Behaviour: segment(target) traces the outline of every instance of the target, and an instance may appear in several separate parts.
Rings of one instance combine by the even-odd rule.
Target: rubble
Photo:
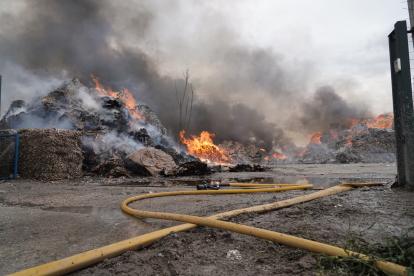
[[[110,130],[107,126],[95,126],[97,127],[88,128],[83,134],[82,141],[83,139],[83,151],[85,158],[83,164],[84,171],[102,174],[105,175],[109,172],[107,168],[112,168],[112,166],[108,166],[107,161],[111,159],[120,161],[115,162],[121,166],[125,166],[124,161],[127,155],[129,155],[143,148],[143,145],[135,142],[132,138],[126,135],[119,135],[115,132]]]
[[[257,147],[252,143],[249,142],[245,144],[239,143],[232,141],[225,141],[218,146],[223,149],[234,162],[234,163],[245,164],[261,163],[266,155],[267,157],[266,151]]]
[[[129,134],[134,139],[139,142],[146,146],[154,146],[154,142],[152,138],[149,135],[146,129],[144,128],[142,128],[138,131],[130,131]]]
[[[22,100],[15,100],[17,101],[13,101],[8,110],[3,117],[3,118],[7,118],[13,115],[20,114],[18,113],[25,112],[26,110],[26,103]]]
[[[112,178],[124,176],[127,177],[131,177],[132,172],[128,170],[125,165],[124,161],[118,158],[111,158],[109,159],[104,161],[92,170],[95,173],[103,175],[108,178]]]
[[[170,174],[166,173],[164,174],[163,172],[163,175],[168,176],[179,176],[200,175],[207,175],[212,173],[212,171],[210,167],[205,163],[198,161],[191,161],[182,164],[174,169]]]
[[[201,162],[201,160],[191,155],[184,154],[186,153],[184,152],[178,153],[174,148],[162,146],[163,145],[156,145],[155,148],[163,151],[171,156],[176,164],[177,165],[181,165],[188,162],[196,161]]]
[[[346,126],[335,124],[331,126],[331,130],[323,135],[320,139],[320,144],[314,143],[308,144],[305,151],[302,156],[298,158],[299,162],[311,164],[340,163],[371,163],[396,162],[396,157],[395,153],[396,149],[395,135],[393,125],[383,128],[368,127],[369,121],[365,120],[355,125],[351,129],[347,129]]]
[[[142,149],[134,153],[127,156],[126,159],[127,168],[139,172],[143,171],[148,172],[152,176],[160,174],[167,175],[171,175],[176,167],[175,163],[172,157],[164,152],[160,150],[156,149],[152,147],[147,147],[149,148]],[[148,171],[143,170],[144,168]]]
[[[164,136],[167,136],[167,129],[162,125],[160,121],[151,108],[147,105],[143,103],[140,103],[135,106],[135,110],[142,116],[145,123],[149,125],[153,126],[158,129],[160,133]]]
[[[143,148],[158,145],[171,152],[173,144],[172,140],[167,136],[167,131],[150,107],[142,103],[136,104],[132,110],[125,105],[125,97],[123,93],[103,95],[100,87],[90,89],[82,85],[77,79],[73,79],[51,92],[45,98],[37,97],[27,104],[23,101],[14,101],[0,123],[0,129],[18,129],[36,126],[43,128],[56,128],[80,131],[83,142],[82,150],[84,155],[83,170],[88,173],[96,173],[114,177],[118,175],[129,176],[132,172],[125,168],[125,157]],[[176,155],[180,160],[179,164],[193,159],[177,154]]]
[[[262,172],[266,170],[266,168],[262,166],[258,165],[260,164],[255,163],[252,167],[250,164],[237,164],[236,166],[232,167],[229,168],[229,171],[232,172]]]
[[[131,129],[132,113],[126,106],[122,99],[125,95],[119,93],[118,97],[104,96],[96,89],[92,88],[88,88],[81,84],[78,79],[73,79],[50,93],[42,99],[37,98],[33,99],[31,103],[27,104],[23,101],[17,101],[13,102],[9,110],[0,122],[0,129],[17,129],[35,126],[45,128],[51,127],[65,129],[70,129],[82,131],[91,127],[102,125],[107,126],[110,130],[114,130],[120,133],[128,133]],[[137,123],[141,126],[137,131],[143,128],[151,129],[155,133],[159,133],[167,143],[172,144],[172,141],[166,136],[167,132],[149,106],[142,103],[135,105],[135,110],[141,113]]]

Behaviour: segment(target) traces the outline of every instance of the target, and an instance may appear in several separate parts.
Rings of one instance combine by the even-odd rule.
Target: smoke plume
[[[372,118],[373,116],[372,112],[362,104],[359,106],[355,106],[348,103],[341,97],[337,94],[333,88],[328,86],[318,88],[311,99],[301,104],[299,113],[292,117],[292,123],[298,128],[306,129],[310,133],[321,131],[323,132],[329,130],[330,125],[336,123],[341,123],[348,119],[357,119]]]
[[[123,87],[131,91],[137,101],[146,103],[152,108],[162,122],[175,137],[178,133],[179,111],[176,102],[174,87],[176,81],[180,85],[181,70],[189,68],[195,92],[193,115],[188,132],[197,135],[204,129],[216,134],[216,143],[228,139],[241,142],[252,141],[263,143],[267,149],[295,150],[295,146],[277,125],[281,121],[287,122],[294,113],[291,106],[301,102],[306,92],[307,81],[315,74],[313,62],[301,60],[295,57],[288,57],[271,49],[251,45],[240,39],[235,28],[220,10],[220,4],[200,1],[153,1],[131,0],[125,1],[95,0],[45,0],[31,1],[10,1],[0,13],[0,58],[6,66],[2,68],[3,82],[2,111],[6,110],[12,100],[29,100],[40,93],[50,92],[64,80],[76,78],[89,87],[94,86],[89,74],[97,76],[103,84],[117,90]],[[333,92],[317,92],[314,101],[304,104],[304,114],[310,114],[310,118],[299,116],[300,123],[306,126],[306,131],[320,128],[347,115],[360,112],[333,96]],[[325,107],[332,102],[335,107]]]

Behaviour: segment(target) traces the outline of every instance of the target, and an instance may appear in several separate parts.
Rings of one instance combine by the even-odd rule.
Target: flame
[[[394,114],[382,114],[378,116],[375,121],[376,123],[376,128],[384,128],[389,127],[393,125]]]
[[[269,160],[269,156],[266,156],[264,159],[268,161]]]
[[[365,122],[368,128],[376,128],[380,129],[393,126],[394,114],[381,114],[373,120],[371,119],[365,119],[361,120],[357,119],[352,119],[350,118],[345,120],[342,124],[343,125],[350,129],[357,124],[361,122]],[[309,143],[315,143],[320,144],[320,138],[322,137],[322,133],[319,131],[309,136],[310,140]],[[338,135],[343,131],[340,129],[338,130],[330,130],[331,135],[331,139],[338,139]],[[349,137],[345,138],[345,145],[352,145],[352,135],[349,135]],[[361,132],[357,132],[353,134],[360,133]],[[301,157],[303,153],[300,155]]]
[[[136,102],[132,95],[129,91],[128,89],[121,90],[121,92],[113,91],[111,87],[108,86],[106,90],[100,82],[99,83],[99,78],[94,76],[95,75],[90,74],[91,77],[96,86],[95,88],[101,96],[109,96],[111,97],[120,99],[125,105],[132,115],[133,122],[132,120],[131,124],[131,128],[138,120],[139,119],[144,120],[144,119],[140,113],[135,109],[136,103]]]
[[[260,150],[265,152],[265,149],[261,148],[260,149]]]
[[[188,150],[187,154],[191,154],[197,157],[204,162],[223,165],[227,165],[233,162],[231,158],[227,156],[225,151],[214,144],[212,140],[215,136],[215,134],[204,131],[199,136],[191,135],[192,139],[188,139],[184,137],[186,131],[182,130],[180,133],[180,139],[182,143],[187,145]]]
[[[359,123],[361,121],[358,119],[346,119],[344,123],[343,124],[347,126],[348,129],[350,129],[355,125]]]
[[[306,147],[299,155],[301,157],[306,151]]]
[[[271,154],[277,159],[284,159],[288,157],[284,155],[280,155],[276,153],[273,153],[275,154]]]
[[[337,139],[338,138],[338,134],[337,131],[333,130],[329,131],[331,132],[331,138],[329,139]]]
[[[315,133],[314,134],[309,136],[310,139],[309,144],[312,143],[321,144],[321,143],[320,139],[323,135],[321,131]]]

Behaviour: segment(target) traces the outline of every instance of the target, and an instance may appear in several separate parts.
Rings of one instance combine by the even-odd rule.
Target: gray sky
[[[296,117],[304,102],[310,101],[318,88],[329,85],[345,102],[360,109],[368,109],[375,115],[386,112],[392,112],[392,105],[387,35],[392,31],[394,23],[408,18],[406,3],[388,0],[341,1],[323,0],[310,1],[302,0],[279,1],[273,0],[241,1],[133,1],[90,1],[106,7],[96,15],[106,19],[107,27],[99,20],[97,26],[88,23],[81,28],[96,28],[98,31],[84,31],[89,37],[73,37],[62,53],[75,49],[86,49],[82,41],[92,39],[96,32],[114,53],[124,53],[125,49],[144,53],[157,77],[180,78],[182,69],[190,68],[191,79],[195,87],[198,101],[209,103],[219,98],[231,104],[241,103],[264,114],[268,121],[276,123],[296,142],[302,146],[305,142],[307,133],[293,126],[291,119]],[[0,34],[4,44],[0,43],[0,72],[3,76],[2,103],[3,115],[12,100],[21,99],[27,100],[37,93],[48,92],[65,78],[78,77],[81,70],[74,70],[69,59],[58,69],[61,59],[53,69],[49,64],[25,61],[27,52],[34,56],[43,51],[45,47],[33,48],[29,45],[25,54],[16,54],[18,45],[29,42],[23,40],[24,32],[32,28],[37,32],[36,25],[43,11],[27,9],[26,3],[38,1],[18,1],[0,0]],[[133,82],[127,73],[124,79],[113,76],[108,82],[121,82],[124,87],[132,90],[137,98],[156,107],[157,102],[147,87],[152,86],[144,80]],[[115,70],[122,70],[122,64],[117,63]],[[82,56],[82,62],[87,62],[88,56]],[[99,58],[103,60],[109,56],[103,55]],[[80,12],[73,9],[67,13]],[[43,40],[43,34],[36,39]],[[51,43],[51,47],[60,47]]]

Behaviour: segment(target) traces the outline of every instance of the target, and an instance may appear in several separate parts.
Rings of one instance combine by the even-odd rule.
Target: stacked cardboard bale
[[[31,129],[9,130],[8,133],[19,133],[18,172],[21,177],[26,178],[46,180],[71,179],[80,177],[82,170],[82,163],[83,159],[82,148],[82,133],[79,131],[65,130],[51,129]],[[6,134],[7,131],[0,131]]]

